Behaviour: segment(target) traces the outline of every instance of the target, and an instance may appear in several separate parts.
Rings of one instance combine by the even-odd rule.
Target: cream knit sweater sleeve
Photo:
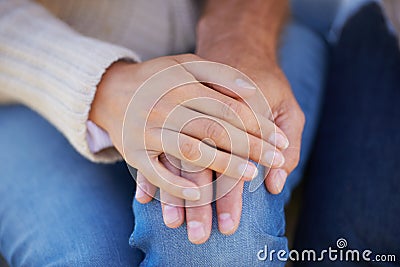
[[[95,154],[91,153],[87,141],[87,128],[86,124],[90,107],[96,91],[96,87],[106,69],[114,62],[120,59],[125,59],[138,61],[136,54],[128,49],[83,36],[50,14],[41,5],[28,1],[18,0],[0,0],[0,103],[13,102],[22,103],[39,113],[61,131],[77,151],[89,159],[96,162],[113,162],[121,157],[114,148],[104,150]]]

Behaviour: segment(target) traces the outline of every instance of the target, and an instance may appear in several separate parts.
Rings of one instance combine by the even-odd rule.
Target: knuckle
[[[262,136],[261,124],[259,123],[257,119],[250,119],[246,121],[246,131],[254,135],[258,136]]]
[[[262,141],[256,138],[249,138],[248,141],[249,150],[248,155],[255,159],[261,159],[261,156],[263,145]]]
[[[214,141],[220,140],[223,138],[223,134],[224,132],[221,126],[217,122],[213,121],[208,121],[205,126],[205,134],[206,136]]]
[[[196,145],[192,142],[188,141],[184,141],[181,145],[181,152],[183,156],[187,159],[191,161],[193,161],[199,158],[200,156],[200,152]]]
[[[242,107],[239,102],[232,101],[228,101],[224,103],[223,102],[223,107],[221,112],[223,120],[233,120],[240,119],[240,116],[242,111]]]

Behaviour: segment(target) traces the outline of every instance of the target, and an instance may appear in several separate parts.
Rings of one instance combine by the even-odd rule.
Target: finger
[[[188,237],[191,242],[195,244],[200,244],[206,242],[210,236],[212,225],[212,209],[211,204],[213,195],[212,172],[210,169],[205,169],[198,172],[193,172],[190,170],[195,170],[190,163],[182,162],[182,169],[181,173],[182,177],[186,178],[196,183],[199,187],[201,191],[201,198],[197,201],[186,201],[185,205],[186,207],[186,217],[187,225]]]
[[[244,98],[249,96],[255,93],[257,88],[250,78],[236,69],[227,65],[221,63],[206,61],[199,61],[199,58],[188,55],[179,58],[182,67],[183,67],[195,77],[198,81],[207,83],[215,89],[228,96]]]
[[[224,86],[223,83],[201,82],[208,87],[213,89],[227,96],[237,99],[244,99],[250,97],[255,93],[257,89],[255,85],[251,84],[251,82],[241,78],[236,78],[233,83],[231,80],[228,85],[226,82]],[[229,87],[224,87],[227,86]]]
[[[166,129],[154,129],[153,133],[145,135],[149,139],[145,149],[157,151],[165,151],[177,158],[191,163],[196,166],[205,168],[209,168],[233,178],[250,180],[257,176],[258,170],[254,164],[237,156],[229,154],[223,151],[219,151],[196,139],[189,136]]]
[[[137,201],[143,204],[145,204],[151,201],[157,189],[156,187],[149,182],[148,181],[138,169],[137,173],[136,184],[136,192],[135,197]]]
[[[249,106],[244,103],[229,97],[204,86],[198,85],[193,85],[186,88],[178,88],[174,94],[181,94],[180,105],[181,105],[197,112],[204,115],[208,115],[226,122],[239,129],[264,140],[281,149],[287,148],[288,144],[288,140],[284,132],[280,129],[267,117],[256,112]],[[269,105],[265,100],[265,106]],[[183,114],[181,111],[177,114]]]
[[[174,196],[163,190],[160,190],[160,198],[162,207],[163,219],[166,226],[170,228],[176,228],[180,226],[184,221],[184,203],[183,199]]]
[[[176,197],[163,190],[160,190],[160,199],[162,207],[163,219],[166,226],[170,228],[176,228],[180,226],[184,221],[184,200]],[[167,155],[163,153],[159,157],[162,164],[175,175],[180,175],[180,161],[174,157]]]
[[[241,130],[222,120],[205,115],[184,107],[178,106],[169,114],[164,127],[180,132],[200,140],[210,139],[215,146],[226,151],[230,151],[234,154],[243,158],[249,158],[256,162],[260,162],[263,166],[276,168],[282,166],[285,160],[282,153],[269,143],[262,140]],[[274,134],[276,126],[272,125],[270,129],[271,133],[271,137]]]
[[[155,186],[171,194],[172,195],[182,199],[195,200],[200,199],[200,191],[196,185],[196,184],[173,173],[164,166],[159,160],[158,156],[154,157],[155,156],[149,157],[148,161],[140,168],[143,174],[148,180],[151,183]]]
[[[244,182],[242,181],[235,181],[223,175],[222,175],[217,178],[216,183],[216,196],[217,194],[216,206],[218,218],[218,227],[220,232],[226,235],[230,235],[234,233],[237,229],[239,225],[242,209],[242,197]]]
[[[293,108],[290,109],[285,116],[277,116],[276,121],[277,125],[285,132],[289,139],[290,145],[283,153],[285,158],[285,164],[281,168],[277,169],[271,169],[266,177],[265,184],[268,190],[273,194],[279,194],[283,189],[287,179],[288,175],[295,169],[298,164],[300,157],[300,152],[302,133],[304,125],[305,119],[303,114],[299,107],[295,104],[293,104]]]

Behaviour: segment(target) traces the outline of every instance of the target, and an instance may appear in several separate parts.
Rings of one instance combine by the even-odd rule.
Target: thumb
[[[305,118],[303,113],[296,103],[296,105],[285,113],[277,117],[275,121],[276,125],[285,133],[289,141],[289,146],[286,150],[282,151],[285,158],[285,162],[283,166],[278,169],[272,169],[268,172],[265,180],[265,184],[269,192],[273,194],[279,194],[283,189],[287,178],[290,173],[297,167],[300,157],[300,153],[302,134],[305,122]]]

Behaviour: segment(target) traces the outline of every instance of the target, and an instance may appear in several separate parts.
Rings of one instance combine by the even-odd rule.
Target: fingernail
[[[269,141],[273,144],[275,144],[278,148],[282,149],[286,149],[289,145],[289,142],[287,138],[281,134],[279,133],[274,133],[270,136]]]
[[[190,241],[194,242],[202,240],[206,235],[203,223],[196,221],[191,221],[189,222],[188,223],[188,236]]]
[[[138,184],[136,190],[136,198],[139,199],[140,199],[146,196],[148,194],[146,194],[149,190],[148,186],[145,184]]]
[[[249,163],[245,164],[240,164],[239,168],[239,172],[243,175],[242,176],[253,179],[254,178],[258,175],[258,170],[253,164]]]
[[[179,220],[179,213],[177,208],[172,206],[166,205],[165,204],[163,211],[164,217],[164,221],[166,225],[172,224],[177,221]]]
[[[239,78],[235,80],[236,85],[242,88],[253,90],[256,90],[256,86],[255,88],[253,85],[246,81],[240,78]]]
[[[286,182],[287,174],[287,172],[286,171],[282,169],[278,169],[273,178],[274,180],[275,187],[278,193],[279,193],[283,190],[285,182]]]
[[[280,167],[284,164],[285,160],[281,152],[269,150],[270,151],[265,152],[264,156],[264,160],[267,165],[274,167]]]
[[[195,201],[200,199],[200,194],[199,190],[191,188],[186,188],[182,190],[182,193],[183,195],[186,199]]]
[[[235,226],[230,214],[228,213],[222,213],[220,214],[219,215],[219,227],[221,232],[226,234],[231,232]]]

